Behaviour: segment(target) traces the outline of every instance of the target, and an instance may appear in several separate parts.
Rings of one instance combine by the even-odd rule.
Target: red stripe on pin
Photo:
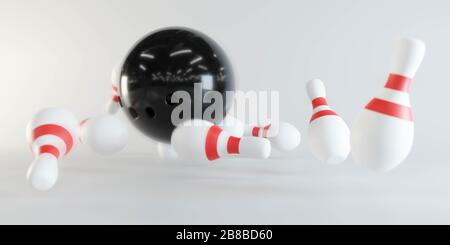
[[[83,119],[85,120],[80,121],[79,125],[82,126],[88,121],[88,117],[87,119]]]
[[[66,150],[65,154],[67,154],[71,149],[73,145],[73,140],[72,136],[69,131],[62,127],[58,125],[50,124],[46,124],[38,127],[33,130],[32,137],[32,142],[41,136],[46,135],[53,135],[58,137],[63,140],[66,146]]]
[[[112,101],[118,103],[120,99],[120,97],[115,95],[112,96]]]
[[[410,87],[412,82],[412,79],[407,77],[396,74],[390,74],[387,81],[385,85],[385,88],[387,88],[403,92],[409,92]]]
[[[413,121],[412,110],[410,107],[398,104],[384,100],[376,98],[374,98],[367,104],[365,108],[372,111],[402,119],[410,121]]]
[[[85,119],[81,121],[80,121],[79,125],[81,126],[79,127],[82,127],[86,124],[89,119],[90,118],[87,118]],[[82,137],[79,137],[79,140],[82,144],[83,142]]]
[[[239,144],[241,139],[240,138],[231,136],[232,137],[229,137],[227,144],[227,152],[230,154],[239,154]]]
[[[260,128],[258,127],[254,127],[252,130],[252,136],[257,137],[259,137],[259,132]]]
[[[337,116],[336,112],[335,112],[331,110],[324,110],[317,112],[313,114],[310,120],[310,123],[319,118],[325,116],[333,115]]]
[[[316,99],[312,100],[313,109],[319,106],[326,105],[328,105],[326,98],[322,97],[317,97],[319,98],[314,98]]]
[[[271,126],[271,124],[268,125],[263,128],[263,133],[262,137],[265,138],[266,138],[269,130]]]
[[[218,140],[219,136],[222,131],[221,127],[215,126],[211,126],[208,131],[207,134],[205,144],[205,150],[206,156],[208,160],[215,160],[219,158],[219,156],[217,148]]]
[[[60,152],[59,154],[59,150],[54,146],[50,145],[42,145],[39,149],[39,154],[47,153],[52,155],[56,157],[57,158],[59,158]]]

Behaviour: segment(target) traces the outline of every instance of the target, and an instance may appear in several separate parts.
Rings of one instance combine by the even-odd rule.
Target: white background
[[[450,48],[450,2],[445,0],[363,1],[288,1],[237,0],[217,1],[196,0],[186,1],[102,1],[98,0],[70,1],[18,1],[0,0],[0,84],[2,88],[0,114],[0,223],[301,223],[450,223],[449,173],[448,92],[450,87],[448,79]],[[238,88],[242,90],[276,90],[280,92],[281,118],[296,125],[304,136],[301,147],[296,151],[285,155],[277,154],[269,161],[223,161],[212,167],[189,167],[179,163],[168,163],[157,158],[154,141],[144,137],[128,123],[131,134],[130,143],[124,151],[113,157],[98,157],[81,145],[61,163],[61,174],[59,184],[50,193],[39,193],[30,189],[25,180],[25,172],[32,158],[24,139],[25,126],[34,113],[45,107],[58,106],[74,112],[80,119],[100,114],[110,96],[110,74],[112,67],[122,59],[132,45],[146,33],[165,26],[187,26],[204,32],[223,46],[232,61]],[[390,55],[394,41],[401,36],[413,36],[424,40],[427,45],[427,53],[413,83],[411,95],[416,125],[416,137],[412,152],[404,164],[388,174],[372,173],[354,166],[350,158],[341,166],[326,166],[314,160],[306,149],[307,127],[311,109],[304,87],[308,79],[321,78],[327,86],[329,103],[349,123],[384,83],[387,75]]]

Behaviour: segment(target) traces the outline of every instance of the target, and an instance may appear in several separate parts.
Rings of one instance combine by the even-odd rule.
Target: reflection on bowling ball
[[[191,96],[191,118],[198,118],[214,100],[210,103],[203,102],[204,95],[210,91],[217,91],[223,96],[223,117],[231,105],[231,98],[228,102],[225,95],[226,91],[234,91],[234,80],[232,68],[224,52],[215,41],[200,32],[190,29],[177,27],[164,29],[151,33],[138,42],[130,51],[123,63],[120,75],[120,102],[131,122],[144,134],[159,141],[168,142],[175,127],[171,119],[172,110],[179,104],[171,102],[172,94],[176,91],[185,90]],[[194,113],[194,100],[198,101],[198,109],[201,105],[202,113]],[[198,96],[194,99],[194,84],[198,84],[201,89],[197,89]]]

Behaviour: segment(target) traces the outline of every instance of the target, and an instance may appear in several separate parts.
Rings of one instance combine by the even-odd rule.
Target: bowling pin
[[[245,128],[244,135],[249,136],[265,138],[269,139],[273,147],[278,150],[285,152],[293,150],[299,146],[301,139],[301,135],[297,128],[291,124],[284,122],[280,122],[275,124],[268,124],[265,126],[260,127],[258,126],[251,126],[247,125]]]
[[[378,171],[388,171],[394,168],[404,161],[411,149],[413,143],[414,131],[414,126],[409,96],[408,92],[413,78],[423,59],[426,49],[425,45],[422,41],[411,38],[403,38],[398,41],[393,53],[389,76],[385,85],[381,92],[367,104],[363,111],[355,120],[352,125],[351,134],[352,155],[354,160],[358,165],[365,166]]]
[[[337,114],[327,103],[325,86],[322,81],[318,79],[315,79],[308,82],[306,86],[306,90],[309,97],[312,102],[313,110],[313,114],[309,122],[308,135],[308,144],[311,151],[316,158],[323,162],[330,164],[336,164],[344,161],[347,157],[350,151],[350,132],[348,127],[344,120],[340,117]]]
[[[122,121],[111,115],[103,115],[97,117],[86,119],[81,122],[80,123],[81,132],[80,137],[80,141],[84,144],[88,145],[94,152],[104,155],[110,155],[116,153],[120,151],[125,147],[128,142],[129,135],[128,130],[126,126]]]
[[[121,106],[120,105],[119,86],[120,76],[120,70],[121,66],[116,66],[113,70],[111,76],[112,91],[112,95],[110,100],[107,105],[107,112],[110,114],[115,114],[119,110]]]
[[[210,161],[218,159],[225,156],[236,156],[265,159],[269,157],[271,148],[270,142],[266,139],[251,137],[243,137],[241,138],[232,136],[218,126],[206,121],[195,119],[180,124],[173,132],[171,138],[171,142],[178,155],[183,159],[208,160]]]
[[[43,191],[48,190],[54,186],[58,178],[58,159],[62,156],[68,154],[72,148],[79,135],[78,121],[73,114],[65,110],[54,108],[49,108],[41,111],[34,116],[27,126],[26,133],[26,137],[32,151],[35,155],[35,158],[28,170],[27,177],[28,181],[35,189]]]
[[[249,136],[264,138],[267,138],[271,143],[272,147],[278,150],[286,152],[295,149],[300,143],[301,139],[301,135],[299,131],[292,125],[288,123],[284,122],[280,122],[277,124],[268,124],[265,126],[252,126],[244,124],[243,122],[231,116],[227,116],[224,120],[221,125],[225,131],[232,133],[231,134],[236,137]]]

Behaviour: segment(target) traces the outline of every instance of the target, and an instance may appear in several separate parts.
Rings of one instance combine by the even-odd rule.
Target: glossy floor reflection
[[[389,174],[372,173],[356,167],[350,161],[338,166],[329,166],[319,163],[308,157],[275,157],[266,161],[240,160],[224,160],[210,166],[182,164],[178,162],[163,161],[147,156],[135,156],[97,157],[68,157],[61,166],[59,182],[51,192],[43,193],[32,190],[25,181],[25,172],[31,156],[1,157],[0,186],[1,199],[0,224],[371,224],[450,223],[450,183],[448,179],[449,164],[437,163],[429,167],[426,163],[411,161]]]

